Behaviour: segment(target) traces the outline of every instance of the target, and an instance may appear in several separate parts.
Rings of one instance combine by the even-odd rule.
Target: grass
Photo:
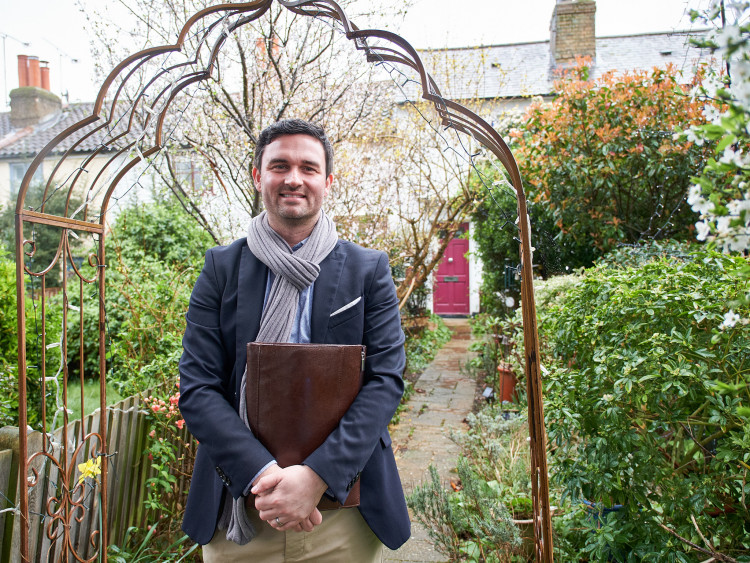
[[[100,387],[99,380],[91,379],[85,379],[83,388],[85,412],[82,414],[85,416],[90,414],[100,407]],[[67,389],[68,407],[72,412],[69,416],[69,420],[75,420],[81,418],[81,391],[80,380],[69,380]],[[118,402],[123,399],[111,383],[107,383],[106,388],[107,404],[108,406]]]

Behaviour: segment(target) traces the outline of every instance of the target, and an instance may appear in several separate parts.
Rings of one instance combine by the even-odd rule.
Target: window
[[[10,192],[11,200],[15,201],[24,177],[32,162],[18,162],[16,163],[10,163]],[[33,178],[32,176],[31,184],[41,184],[44,180],[42,170],[42,166],[40,165],[35,172]]]
[[[203,177],[202,168],[199,164],[192,161],[182,160],[177,160],[174,168],[176,179],[182,184],[192,187],[194,190],[199,191],[203,189]]]

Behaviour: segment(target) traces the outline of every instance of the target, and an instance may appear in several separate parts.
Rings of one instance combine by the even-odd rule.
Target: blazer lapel
[[[238,278],[236,324],[236,352],[237,378],[240,379],[246,362],[246,349],[247,343],[255,340],[259,331],[268,272],[268,268],[252,254],[246,244],[241,251]]]
[[[311,320],[311,342],[316,343],[325,343],[329,319],[332,311],[346,256],[340,249],[338,244],[334,249],[321,263],[321,271],[314,284],[313,302]]]

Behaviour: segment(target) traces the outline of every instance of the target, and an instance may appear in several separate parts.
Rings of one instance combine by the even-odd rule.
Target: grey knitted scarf
[[[273,272],[275,276],[262,314],[260,328],[256,342],[288,342],[298,307],[300,292],[316,280],[320,272],[319,265],[334,248],[338,239],[335,224],[323,211],[306,243],[294,252],[283,238],[270,227],[265,211],[251,220],[248,231],[247,242],[251,252]],[[244,496],[234,500],[226,493],[224,508],[218,524],[219,530],[226,530],[226,538],[240,545],[248,543],[257,533],[247,516]],[[245,396],[246,372],[241,383],[239,413],[244,423],[248,425]]]

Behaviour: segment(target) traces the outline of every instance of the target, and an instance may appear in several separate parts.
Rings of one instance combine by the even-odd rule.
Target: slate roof
[[[435,79],[444,96],[454,99],[472,99],[511,98],[554,94],[553,83],[557,76],[551,60],[550,41],[419,51],[425,66]],[[670,62],[685,74],[686,82],[692,77],[692,69],[696,62],[709,60],[712,54],[706,49],[700,49],[690,44],[688,37],[704,35],[706,30],[695,31],[665,32],[623,36],[601,37],[596,39],[596,60],[590,76],[595,80],[608,71],[649,70],[655,67],[663,68]]]
[[[37,125],[25,128],[14,128],[10,121],[10,112],[0,113],[0,159],[22,158],[27,159],[33,157],[60,133],[72,125],[92,114],[94,103],[76,103],[68,106],[59,113],[52,116]],[[90,125],[61,141],[52,151],[52,155],[59,155],[63,153],[85,134],[100,125],[101,120]],[[102,129],[85,140],[76,148],[75,153],[89,153],[100,147],[102,142],[108,134],[107,129]]]

